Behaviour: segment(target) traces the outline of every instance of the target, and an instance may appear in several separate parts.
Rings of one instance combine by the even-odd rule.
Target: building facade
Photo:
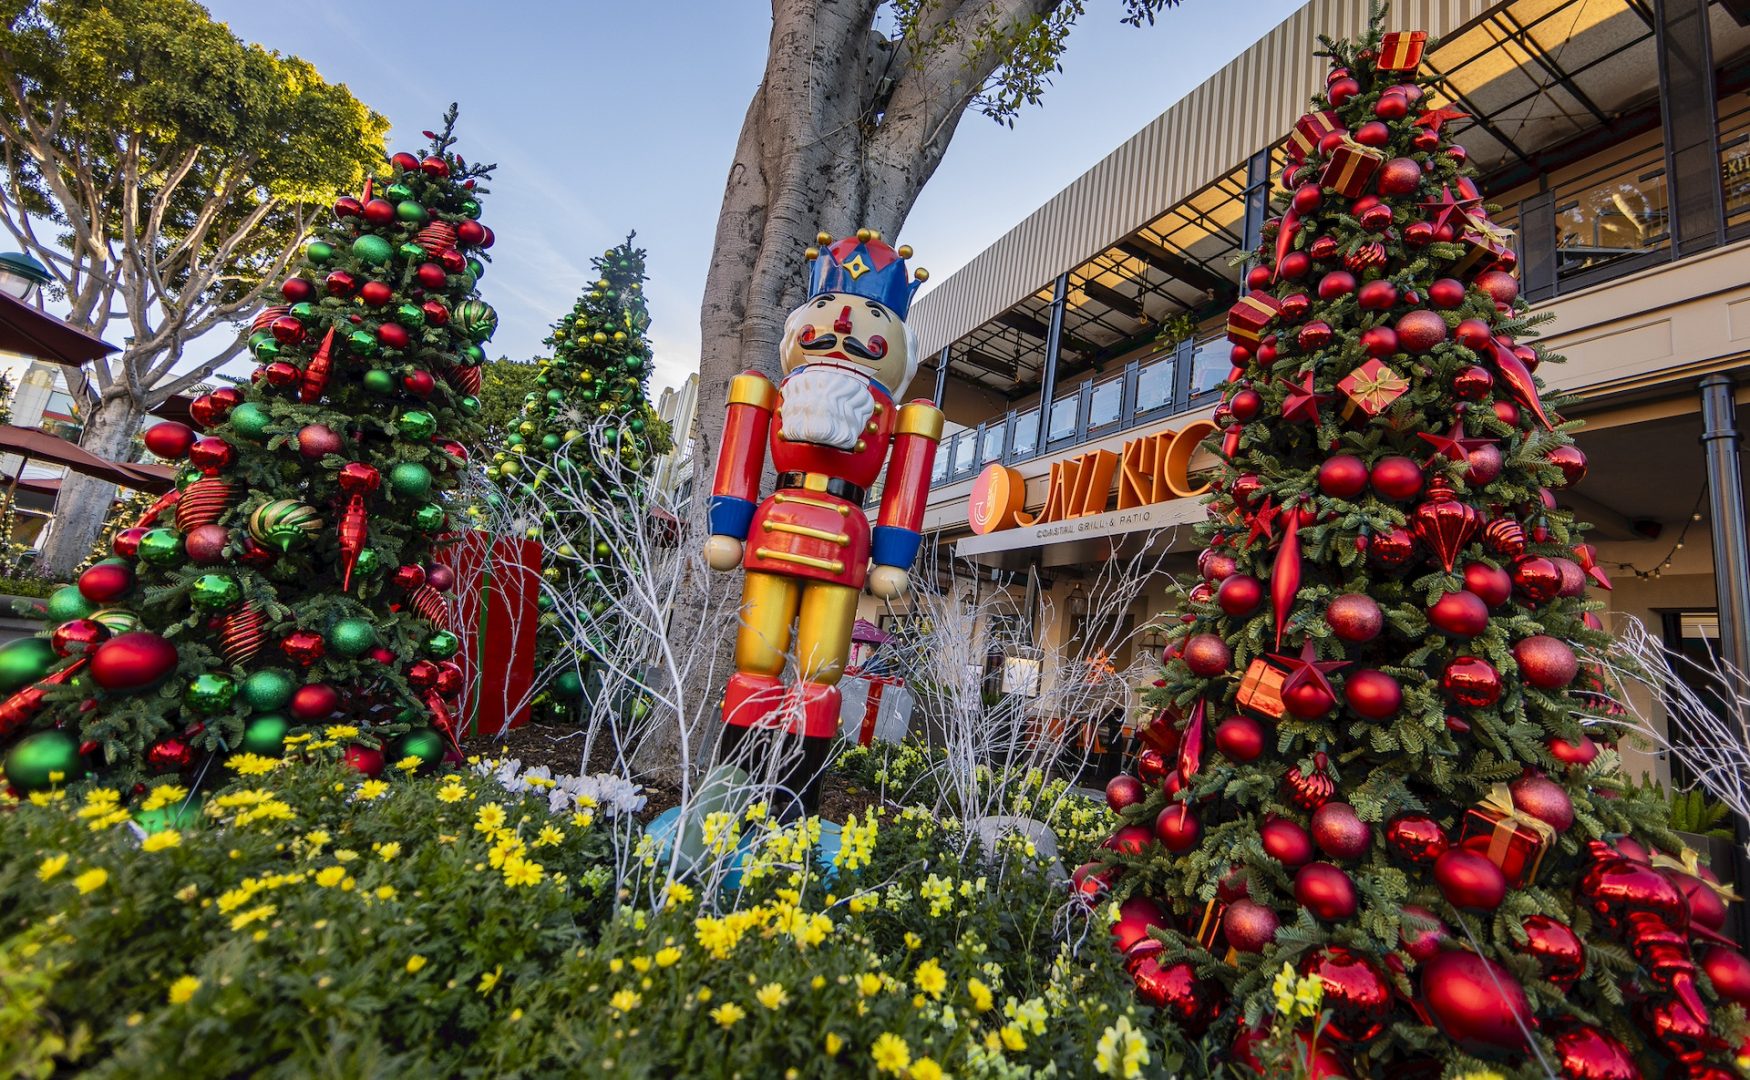
[[[1281,141],[1324,76],[1317,36],[1355,36],[1365,28],[1369,0],[1313,0],[916,303],[912,311],[950,429],[940,448],[926,525],[936,543],[919,561],[952,600],[978,609],[992,688],[1031,693],[1094,669],[1127,672],[1138,686],[1152,676],[1162,623],[1193,576],[1204,436],[1229,359],[1222,323],[1242,287],[1234,256],[1256,247],[1282,167]],[[1587,521],[1615,590],[1603,595],[1618,626],[1633,617],[1675,649],[1721,655],[1750,671],[1750,601],[1738,435],[1750,414],[1750,0],[1396,0],[1391,27],[1428,30],[1438,41],[1423,64],[1439,81],[1435,97],[1469,115],[1456,122],[1497,220],[1515,229],[1524,295],[1551,321],[1543,340],[1568,363],[1539,373],[1554,390],[1573,396],[1563,414],[1587,422],[1577,441],[1591,462],[1587,480],[1559,497]],[[881,624],[918,617],[917,601],[864,601],[863,616]],[[1668,777],[1664,761],[1631,755],[1631,767]],[[1087,718],[1042,716],[1041,722],[1075,725]]]

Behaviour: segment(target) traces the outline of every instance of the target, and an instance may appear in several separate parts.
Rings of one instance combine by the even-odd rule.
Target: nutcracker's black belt
[[[845,500],[860,508],[864,506],[867,490],[839,478],[827,478],[824,493]],[[804,483],[808,474],[801,472],[784,472],[777,475],[776,487],[780,489],[814,490]]]

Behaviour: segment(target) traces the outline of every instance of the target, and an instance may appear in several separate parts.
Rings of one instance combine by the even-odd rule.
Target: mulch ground
[[[464,753],[519,759],[527,769],[545,765],[555,774],[579,774],[583,743],[582,732],[572,728],[531,723],[499,737],[484,735],[471,736],[461,741]],[[840,822],[883,802],[875,792],[855,787],[841,774],[829,771],[823,782],[820,814],[827,820]],[[679,788],[648,777],[634,777],[644,788],[649,800],[638,818],[645,823],[679,802]],[[589,766],[581,771],[588,773],[611,771],[611,763],[606,753],[598,750]]]

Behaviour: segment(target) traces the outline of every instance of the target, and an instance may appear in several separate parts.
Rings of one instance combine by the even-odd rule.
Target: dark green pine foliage
[[[615,634],[613,597],[638,561],[627,538],[638,533],[642,504],[641,480],[654,460],[671,447],[669,437],[648,400],[648,380],[652,365],[644,287],[646,251],[632,246],[635,235],[591,261],[597,278],[546,338],[553,355],[539,362],[538,389],[525,396],[522,419],[494,464],[501,487],[541,508],[526,527],[528,536],[544,541],[547,578],[556,584],[540,597],[543,630],[539,646],[543,663],[563,655],[584,661]],[[563,672],[554,684],[554,697],[561,703],[573,702],[583,693],[582,667],[559,660]],[[557,596],[584,615],[583,654],[578,657],[574,629],[554,611]]]
[[[1585,471],[1565,422],[1515,369],[1559,360],[1523,343],[1533,325],[1511,275],[1511,253],[1473,258],[1492,230],[1480,200],[1453,210],[1472,171],[1433,107],[1434,78],[1381,70],[1379,13],[1365,41],[1324,42],[1334,72],[1312,109],[1333,110],[1351,137],[1374,145],[1387,163],[1353,198],[1319,182],[1341,138],[1289,165],[1248,280],[1255,294],[1282,306],[1255,345],[1240,344],[1218,417],[1227,435],[1205,525],[1201,575],[1173,626],[1139,777],[1116,780],[1108,795],[1124,822],[1106,863],[1079,872],[1087,893],[1109,885],[1123,912],[1115,929],[1142,994],[1170,1021],[1224,1055],[1246,1029],[1284,1028],[1273,985],[1284,965],[1322,975],[1331,1023],[1319,1041],[1352,1076],[1388,1076],[1415,1062],[1453,1076],[1470,1066],[1537,1078],[1584,1049],[1637,1060],[1645,1076],[1684,1076],[1677,1053],[1728,1067],[1745,1025],[1743,1009],[1719,998],[1703,970],[1736,970],[1741,961],[1704,943],[1720,906],[1710,886],[1646,858],[1646,848],[1680,851],[1663,802],[1622,775],[1609,708],[1595,699],[1569,645],[1606,645],[1588,585],[1582,527],[1550,494]],[[1497,867],[1477,818],[1497,785],[1507,785],[1511,812],[1547,825],[1550,838],[1534,877],[1519,881]],[[1339,385],[1373,358],[1407,382],[1404,392],[1370,417]],[[1687,1035],[1664,1026],[1692,993],[1708,1015]],[[1508,1009],[1519,986],[1536,1036],[1529,1045]],[[1276,695],[1241,693],[1251,671],[1286,683]],[[1537,825],[1507,822],[1535,846]],[[1371,373],[1381,401],[1392,381]]]
[[[361,195],[337,199],[334,220],[319,225],[282,290],[285,303],[258,316],[248,344],[259,365],[249,386],[202,396],[194,411],[206,430],[189,453],[176,505],[117,538],[119,557],[92,568],[115,595],[57,597],[59,618],[88,615],[115,636],[92,652],[91,667],[54,691],[30,728],[59,727],[97,745],[83,763],[123,786],[156,775],[194,776],[210,756],[240,749],[277,755],[287,734],[341,723],[358,728],[356,762],[369,770],[384,747],[392,763],[412,754],[436,763],[448,743],[433,722],[455,706],[457,637],[439,624],[451,575],[438,539],[451,527],[453,494],[466,467],[464,446],[478,439],[478,364],[496,316],[475,294],[492,234],[477,221],[490,167],[467,163],[453,151],[454,106],[423,156],[398,153],[378,170]],[[168,670],[154,638],[176,650]],[[27,764],[42,760],[40,739]]]

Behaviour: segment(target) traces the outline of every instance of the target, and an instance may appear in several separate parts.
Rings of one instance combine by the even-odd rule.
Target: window
[[[1664,642],[1668,650],[1677,654],[1672,665],[1679,679],[1718,715],[1729,717],[1723,688],[1714,676],[1719,664],[1719,620],[1716,610],[1664,611],[1662,618]],[[1668,755],[1674,789],[1686,789],[1694,786],[1697,779],[1676,755]],[[1667,734],[1674,742],[1688,737],[1693,743],[1696,734],[1675,725]]]
[[[1093,387],[1090,397],[1090,405],[1088,426],[1090,430],[1114,423],[1120,419],[1122,411],[1123,381],[1121,377],[1106,380]]]
[[[1012,457],[1018,459],[1028,457],[1036,453],[1038,440],[1039,409],[1033,408],[1016,414],[1012,429],[1011,447]]]
[[[1606,162],[1586,174],[1563,183],[1554,190],[1558,278],[1567,277],[1640,254],[1666,248],[1669,244],[1669,218],[1668,195],[1662,147],[1656,145],[1626,157]]]
[[[987,464],[1000,460],[1004,453],[1006,430],[1006,419],[997,419],[989,422],[983,431],[980,464]]]
[[[1055,400],[1052,404],[1049,418],[1048,441],[1055,442],[1075,435],[1080,396],[1078,392]]]
[[[1171,354],[1149,363],[1139,370],[1135,411],[1139,414],[1170,405],[1173,397],[1176,358]]]
[[[951,461],[953,436],[949,435],[944,437],[933,462],[931,476],[932,485],[939,484],[945,480],[949,472]]]
[[[1718,102],[1720,114],[1719,127],[1720,163],[1727,230],[1750,225],[1750,94],[1740,93]]]

